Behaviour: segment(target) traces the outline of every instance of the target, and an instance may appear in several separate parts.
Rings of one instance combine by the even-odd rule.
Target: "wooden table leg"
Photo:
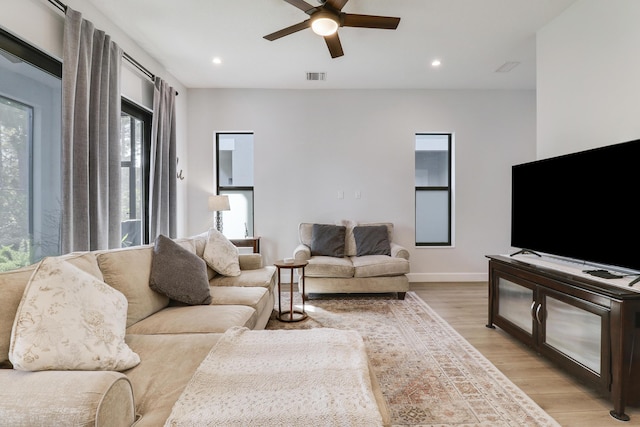
[[[278,266],[277,268],[278,272],[278,317],[279,319],[282,317],[281,302],[281,270]]]

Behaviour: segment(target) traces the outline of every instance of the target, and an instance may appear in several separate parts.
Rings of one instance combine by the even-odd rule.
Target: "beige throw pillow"
[[[203,257],[205,261],[212,269],[221,274],[227,276],[239,276],[241,273],[239,263],[239,255],[237,247],[232,244],[225,236],[216,229],[213,228],[209,230],[207,242],[205,246]]]
[[[15,369],[26,371],[53,370],[125,370],[135,366],[140,362],[140,357],[128,347],[124,340],[127,315],[127,301],[123,294],[98,279],[67,262],[56,258],[45,258],[37,267],[28,283],[17,311],[12,330],[9,357]]]

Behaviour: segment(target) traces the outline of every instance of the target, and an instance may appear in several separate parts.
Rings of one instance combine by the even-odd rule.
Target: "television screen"
[[[636,140],[566,155],[512,166],[512,206],[511,243],[513,247],[604,265],[640,271],[640,252],[634,247],[640,240],[640,213],[634,206],[640,191],[640,140]]]

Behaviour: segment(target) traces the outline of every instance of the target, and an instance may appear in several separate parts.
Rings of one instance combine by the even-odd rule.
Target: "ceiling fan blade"
[[[358,27],[382,29],[396,29],[400,21],[400,18],[368,15],[350,14],[343,13],[342,16],[343,22],[343,26],[348,27]]]
[[[326,43],[332,58],[343,56],[344,54],[339,37],[337,32],[332,35],[324,37]]]
[[[315,6],[311,5],[303,0],[283,0],[286,2],[301,10],[310,15],[311,13],[315,12],[316,8]]]
[[[339,11],[343,10],[342,9],[348,1],[349,0],[327,0],[325,3],[326,6],[328,6],[333,9]]]
[[[262,37],[270,41],[273,41],[280,38],[294,33],[310,27],[311,23],[310,18],[302,22],[280,30],[270,34]]]

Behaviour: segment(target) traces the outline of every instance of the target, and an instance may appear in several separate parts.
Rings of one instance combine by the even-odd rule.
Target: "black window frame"
[[[143,184],[142,189],[142,193],[143,211],[141,216],[142,220],[142,229],[141,244],[149,244],[149,187],[150,165],[151,141],[152,113],[143,107],[126,98],[121,97],[121,112],[141,121],[143,124],[143,144],[141,148],[142,160],[141,158],[142,180]],[[135,173],[129,173],[129,194],[135,194]],[[129,167],[130,171],[135,170],[133,154],[135,151],[132,145],[132,161],[121,161],[121,167]],[[135,139],[132,134],[131,142],[134,143]],[[135,211],[135,202],[133,204]]]
[[[217,132],[216,135],[216,195],[224,194],[225,191],[231,192],[236,191],[251,191],[252,220],[251,229],[255,235],[255,205],[254,201],[255,197],[255,193],[254,186],[238,186],[228,185],[226,186],[220,185],[220,146],[219,148],[220,140],[220,136],[229,135],[254,135],[254,132]]]
[[[452,179],[453,175],[453,133],[431,132],[423,132],[414,134],[416,137],[420,135],[444,135],[448,137],[447,145],[448,161],[448,167],[447,186],[415,186],[414,202],[415,222],[415,230],[417,230],[419,218],[418,219],[417,202],[418,192],[431,191],[447,191],[448,195],[447,194],[448,201],[447,205],[448,213],[448,221],[447,240],[439,242],[417,242],[417,234],[415,237],[415,245],[418,247],[452,247],[452,228],[453,220],[452,203],[453,183]]]
[[[56,77],[62,79],[62,62],[49,55],[36,47],[24,41],[12,34],[0,28],[0,49],[5,51]]]

